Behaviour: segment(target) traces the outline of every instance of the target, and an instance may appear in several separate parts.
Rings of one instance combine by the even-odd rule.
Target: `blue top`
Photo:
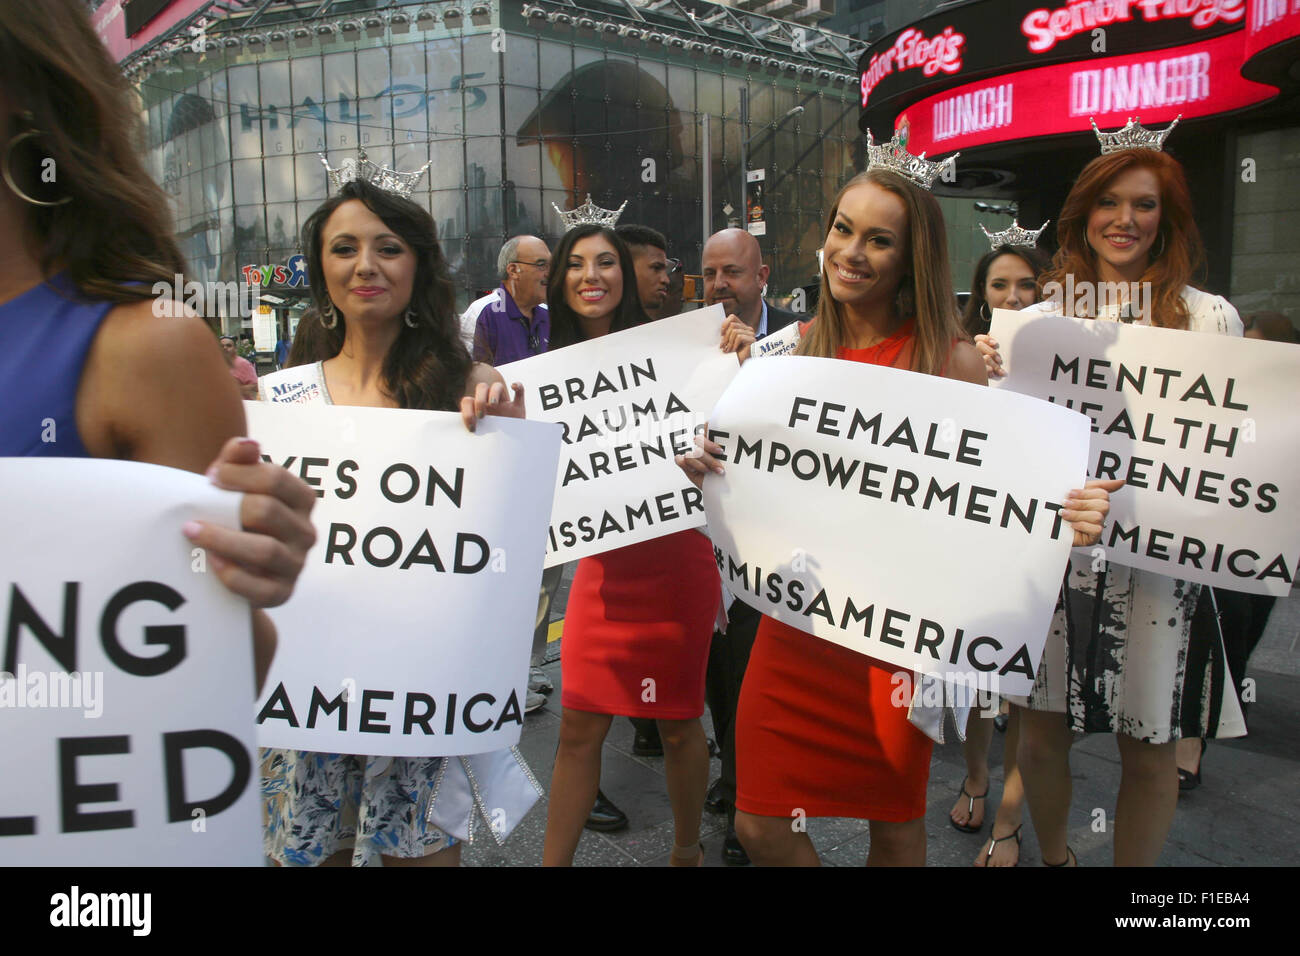
[[[90,457],[77,430],[75,416],[77,392],[87,354],[103,319],[116,303],[81,300],[71,282],[61,274],[0,305],[0,456]]]

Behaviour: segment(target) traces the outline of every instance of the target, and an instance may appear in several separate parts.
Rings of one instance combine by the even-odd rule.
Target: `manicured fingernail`
[[[237,444],[241,447],[251,447],[255,450],[259,449],[258,442],[254,439],[246,437],[239,439]]]
[[[191,539],[196,538],[200,533],[202,529],[199,523],[191,520],[182,525],[182,531],[185,536]]]
[[[214,464],[206,471],[206,476],[212,483],[217,484],[218,480],[217,476],[218,472],[218,466]]]
[[[723,466],[717,465],[714,470],[716,474],[720,475],[724,475],[724,471]]]

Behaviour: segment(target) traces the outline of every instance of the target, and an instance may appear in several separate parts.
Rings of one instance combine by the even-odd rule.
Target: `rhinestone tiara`
[[[400,172],[387,166],[378,166],[367,158],[364,146],[358,150],[357,157],[345,159],[337,169],[330,167],[324,154],[318,154],[335,188],[341,188],[349,182],[364,181],[378,188],[407,199],[432,162],[427,162],[416,171],[407,173]]]
[[[898,139],[898,133],[888,142],[878,146],[874,144],[870,130],[867,133],[868,170],[875,168],[884,168],[904,176],[927,190],[931,189],[934,180],[940,177],[946,167],[955,166],[955,160],[961,153],[956,153],[941,162],[927,161],[923,152],[918,156],[910,154]]]
[[[609,210],[594,204],[588,192],[585,204],[568,211],[562,210],[553,202],[552,206],[561,217],[566,232],[581,224],[594,223],[613,228],[617,222],[627,204],[626,199],[617,210]]]
[[[1049,223],[1050,219],[1042,224],[1037,230],[1027,230],[1019,226],[1017,221],[1013,220],[1013,226],[1005,231],[989,233],[982,223],[978,223],[981,229],[989,240],[991,249],[995,250],[1003,245],[1018,246],[1035,246],[1039,237]]]
[[[1108,132],[1100,131],[1091,117],[1090,122],[1100,143],[1102,155],[1127,149],[1140,148],[1161,151],[1164,140],[1170,134],[1181,118],[1180,113],[1166,129],[1149,129],[1142,126],[1137,118],[1129,118],[1125,126],[1118,131]]]

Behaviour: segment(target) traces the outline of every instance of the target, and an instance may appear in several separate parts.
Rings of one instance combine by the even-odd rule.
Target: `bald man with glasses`
[[[498,274],[502,281],[496,290],[474,301],[461,317],[461,334],[475,360],[498,366],[544,353],[549,343],[550,322],[546,304],[547,278],[551,261],[550,249],[539,237],[525,235],[511,238],[503,246],[498,257]]]

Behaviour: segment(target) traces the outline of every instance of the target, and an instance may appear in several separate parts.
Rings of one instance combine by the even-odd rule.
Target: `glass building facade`
[[[379,3],[334,4],[329,22],[304,20],[291,8],[256,25],[256,34],[234,19],[211,26],[201,56],[184,46],[128,70],[144,109],[153,172],[174,200],[176,224],[194,279],[239,280],[247,266],[283,264],[300,251],[299,228],[330,191],[320,152],[335,166],[364,145],[370,160],[408,171],[432,163],[412,197],[431,211],[452,269],[461,308],[481,290],[494,287],[498,248],[511,235],[534,232],[553,244],[563,228],[553,205],[569,209],[587,196],[608,209],[627,202],[621,221],[658,228],[690,272],[698,271],[704,224],[702,185],[706,162],[713,176],[709,228],[723,228],[739,203],[741,136],[748,140],[748,166],[766,170],[767,234],[759,240],[772,271],[769,294],[778,299],[815,278],[828,207],[838,188],[864,164],[852,57],[797,52],[793,24],[773,30],[784,47],[695,27],[712,5],[678,6],[638,22],[631,5],[593,2],[581,8],[564,3],[478,5],[472,14],[449,5],[383,5],[385,15],[366,28],[364,13]],[[749,124],[739,123],[741,90],[747,91]],[[704,113],[711,117],[707,154],[702,131]],[[409,16],[406,25],[390,21],[394,9]],[[416,20],[427,9],[439,19]]]

